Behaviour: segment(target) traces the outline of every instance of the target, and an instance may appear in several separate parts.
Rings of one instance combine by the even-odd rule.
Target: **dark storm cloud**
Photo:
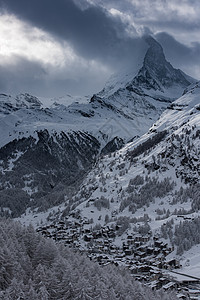
[[[74,72],[76,76],[70,76],[68,69],[63,66],[63,69],[56,72],[53,66],[42,64],[38,61],[29,60],[21,56],[14,55],[10,61],[5,63],[3,57],[0,55],[0,92],[3,92],[11,94],[16,94],[26,92],[39,96],[48,97],[52,97],[61,96],[66,94],[85,95],[96,92],[103,86],[105,78],[102,80],[102,74],[106,75],[106,72],[102,71],[98,72],[98,65],[94,68],[88,68],[87,65],[80,68],[78,64],[74,65]]]
[[[11,13],[27,23],[43,30],[48,33],[65,48],[65,41],[70,44],[76,54],[75,62],[63,66],[59,71],[53,64],[50,66],[41,61],[29,60],[21,56],[11,58],[10,63],[0,56],[0,91],[21,92],[26,91],[37,95],[50,96],[62,95],[66,93],[81,94],[98,92],[103,86],[109,75],[127,65],[132,66],[133,70],[138,63],[144,56],[147,46],[142,38],[138,36],[135,27],[145,34],[160,31],[165,31],[171,34],[162,32],[155,36],[163,47],[167,59],[176,67],[197,78],[200,78],[200,44],[196,43],[189,46],[185,46],[173,38],[172,34],[176,31],[176,36],[185,32],[188,37],[193,30],[197,30],[200,22],[198,17],[185,18],[188,6],[182,11],[177,11],[181,7],[178,0],[151,0],[136,1],[128,0],[94,0],[92,5],[86,0],[36,0],[32,1],[22,0],[0,0],[0,9],[5,12]],[[119,15],[113,16],[107,11],[114,8],[119,10]],[[198,1],[192,0],[192,5],[197,6]],[[83,64],[79,64],[79,58],[84,60]],[[32,27],[27,25],[27,32]],[[189,6],[189,0],[184,1]],[[31,30],[29,38],[31,45]],[[194,11],[188,12],[193,16]],[[161,8],[165,3],[165,10]],[[66,52],[66,60],[68,59]],[[20,39],[20,36],[15,39]]]
[[[182,1],[178,0],[141,0],[143,1],[137,0],[90,0],[108,8],[115,8],[131,16],[137,25],[146,26],[154,29],[154,32],[158,30],[163,31],[171,32],[171,34],[175,31],[179,31],[180,33],[185,31],[189,33],[193,30],[198,30],[199,32],[200,26],[200,17],[199,19],[200,9],[199,0],[186,0]]]
[[[26,91],[29,92],[38,90],[39,91],[44,83],[44,79],[47,74],[46,73],[39,63],[27,60],[23,57],[18,56],[14,56],[11,61],[5,64],[0,64],[0,90],[10,93],[14,92],[18,93]],[[2,57],[0,57],[0,61],[3,61]]]
[[[113,17],[106,12],[103,8],[91,5],[85,9],[81,8],[71,0],[59,0],[55,1],[43,0],[36,0],[32,1],[22,0],[7,0],[5,1],[0,1],[2,7],[3,7],[9,12],[13,13],[22,19],[27,21],[32,24],[43,29],[52,34],[61,41],[65,40],[70,43],[74,50],[83,57],[89,59],[97,59],[109,64],[115,65],[121,63],[121,60],[129,59],[135,55],[143,42],[138,38],[130,38],[126,32],[126,27],[119,17]]]

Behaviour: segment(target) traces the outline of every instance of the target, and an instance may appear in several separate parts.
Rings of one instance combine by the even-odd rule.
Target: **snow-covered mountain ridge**
[[[99,95],[107,99],[118,91],[125,88],[127,91],[135,93],[141,96],[148,96],[153,99],[159,101],[168,101],[170,102],[180,97],[184,88],[188,86],[190,83],[194,83],[196,80],[190,77],[180,70],[173,67],[166,59],[162,48],[160,44],[151,37],[147,37],[146,41],[149,47],[144,58],[143,63],[138,65],[138,70],[134,72],[125,72],[112,77],[108,82],[105,87],[98,95]]]
[[[44,129],[50,132],[54,129],[58,132],[72,130],[78,130],[87,131],[101,141],[106,138],[104,144],[112,139],[117,135],[127,141],[146,132],[151,125],[153,124],[170,102],[182,95],[184,89],[194,80],[179,70],[173,68],[170,63],[166,61],[162,48],[159,43],[149,36],[146,40],[149,47],[142,64],[137,70],[129,70],[129,74],[126,73],[115,76],[108,82],[103,90],[90,98],[81,99],[82,104],[76,101],[80,98],[67,96],[49,100],[35,97],[28,94],[22,94],[15,96],[0,94],[0,101],[1,131],[2,137],[0,143],[1,147],[9,141],[22,136],[33,135],[35,131]],[[116,132],[112,128],[116,127]]]
[[[171,177],[170,180],[175,182],[177,191],[181,186],[185,187],[190,185],[199,183],[200,167],[200,162],[199,158],[200,152],[200,111],[199,107],[200,103],[200,83],[198,82],[191,86],[182,97],[177,100],[163,113],[159,119],[149,130],[146,134],[134,141],[128,144],[116,153],[108,155],[100,160],[98,165],[94,168],[88,176],[89,181],[84,183],[82,188],[86,191],[87,200],[98,198],[102,195],[110,200],[116,197],[118,205],[114,202],[113,206],[119,209],[124,191],[129,186],[128,181],[138,175],[143,177],[147,176],[159,178],[158,180]],[[88,184],[92,181],[92,185],[98,187],[93,192],[87,193],[92,187]],[[83,215],[93,215],[83,211]],[[110,209],[110,215],[112,210]]]
[[[93,259],[102,264],[114,263],[128,267],[135,278],[144,282],[153,288],[175,289],[178,294],[183,292],[192,296],[193,290],[198,290],[199,272],[198,252],[200,241],[200,158],[200,82],[197,82],[185,90],[184,95],[168,106],[161,116],[145,134],[117,151],[100,158],[94,167],[87,175],[79,190],[75,196],[65,198],[64,203],[44,213],[35,212],[34,216],[29,212],[21,217],[21,222],[27,223],[31,221],[46,236],[70,245],[86,253]],[[38,225],[42,219],[43,224]]]
[[[166,60],[161,46],[155,40],[147,39],[149,47],[142,64],[133,72],[113,77],[101,91],[82,103],[75,102],[67,105],[69,97],[50,100],[37,98],[28,94],[21,94],[16,96],[0,95],[0,199],[1,215],[5,216],[19,217],[21,222],[27,224],[31,222],[46,236],[70,245],[86,253],[101,264],[112,263],[127,266],[137,279],[145,280],[152,288],[171,287],[169,269],[184,264],[184,271],[198,279],[198,273],[192,264],[197,260],[192,259],[190,269],[182,254],[197,248],[200,243],[200,181],[200,84],[179,70],[174,69]]]
[[[184,95],[169,106],[156,123],[150,128],[148,132],[136,140],[128,144],[118,151],[101,158],[88,174],[75,197],[66,198],[66,202],[62,205],[49,211],[45,214],[39,214],[31,220],[36,224],[42,218],[47,217],[46,224],[54,224],[55,229],[58,223],[69,224],[81,223],[82,228],[75,239],[70,241],[70,233],[66,230],[62,238],[82,250],[90,251],[92,257],[104,254],[108,256],[108,260],[117,261],[116,246],[125,254],[120,260],[122,264],[128,264],[128,259],[134,260],[137,268],[143,252],[147,260],[143,259],[143,265],[150,259],[156,266],[158,262],[157,255],[149,254],[146,251],[159,253],[159,264],[162,260],[163,268],[167,268],[167,262],[174,257],[180,259],[183,251],[188,250],[200,241],[200,233],[197,229],[193,232],[185,233],[185,239],[180,240],[180,234],[185,228],[197,228],[200,216],[200,180],[200,112],[199,108],[200,100],[200,82],[196,82],[185,91]],[[98,245],[105,242],[106,238],[97,237],[93,240],[89,239],[97,231],[107,227],[114,229],[109,231],[109,246],[104,246],[99,253]],[[167,242],[168,246],[165,250],[158,250],[153,243],[153,237],[157,237],[162,244]],[[191,264],[190,268],[184,268],[184,272],[198,277]],[[136,243],[137,236],[144,240],[138,247],[129,240],[131,236]],[[24,222],[30,221],[30,214],[23,217]],[[83,234],[88,231],[88,236]]]
[[[70,97],[49,101],[26,94],[21,94],[16,96],[0,95],[0,130],[1,136],[0,145],[1,186],[2,194],[7,196],[2,201],[3,209],[7,201],[7,207],[11,209],[8,204],[14,201],[16,188],[28,207],[29,200],[31,206],[47,207],[63,201],[63,196],[65,192],[64,183],[70,191],[81,182],[98,157],[119,149],[127,142],[143,135],[155,123],[162,112],[171,105],[172,100],[182,94],[183,90],[189,85],[189,81],[182,72],[174,69],[166,60],[161,46],[150,37],[147,41],[149,46],[143,62],[138,71],[134,71],[127,76],[120,75],[121,79],[116,78],[106,85],[105,89],[91,98],[88,102],[78,103],[77,101],[69,105],[66,104]],[[62,196],[52,197],[57,192],[63,189]],[[14,210],[18,207],[11,205]]]

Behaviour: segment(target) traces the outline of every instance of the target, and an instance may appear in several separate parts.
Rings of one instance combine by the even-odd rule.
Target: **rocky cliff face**
[[[164,93],[165,89],[169,89],[175,87],[180,87],[180,90],[186,88],[191,82],[188,81],[184,75],[180,70],[174,68],[170,63],[166,61],[164,53],[161,45],[149,36],[146,40],[149,45],[149,48],[145,56],[142,68],[139,71],[137,75],[130,84],[149,90],[152,89],[155,91],[158,91]],[[175,98],[178,95],[174,95]]]
[[[0,166],[1,170],[0,177],[1,199],[0,201],[1,207],[8,207],[13,213],[13,217],[24,211],[28,205],[46,208],[64,201],[64,195],[68,189],[77,188],[82,179],[91,167],[94,162],[96,157],[99,152],[100,146],[99,142],[92,136],[83,132],[58,133],[51,134],[46,130],[37,132],[37,137],[30,137],[12,141],[0,149]],[[18,203],[21,201],[20,206]]]

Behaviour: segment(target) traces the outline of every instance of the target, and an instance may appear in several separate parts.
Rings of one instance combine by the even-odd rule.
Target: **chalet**
[[[147,247],[146,250],[147,255],[149,255],[153,254],[154,250],[154,248],[152,247]]]
[[[149,235],[145,235],[144,237],[143,235],[141,241],[145,243],[146,243],[150,240],[150,236]]]
[[[157,247],[161,248],[161,245],[164,243],[162,241],[156,240],[154,242],[155,247]]]
[[[172,252],[167,249],[162,249],[162,253],[164,257],[165,255],[165,257],[169,254],[171,253],[169,252]]]
[[[162,245],[162,249],[167,249],[168,248],[168,244],[163,242]]]
[[[137,250],[142,252],[146,252],[146,249],[147,247],[143,245],[139,247],[138,248]]]
[[[146,259],[146,263],[150,265],[153,265],[154,263],[154,259],[153,258],[149,259],[149,257],[147,261]]]
[[[129,249],[129,245],[123,242],[123,245],[122,248],[124,252],[126,250]]]
[[[110,249],[112,250],[116,250],[117,247],[114,245],[110,245]]]
[[[94,203],[95,199],[92,198],[88,200],[88,203]]]
[[[142,264],[142,265],[138,267],[138,272],[146,273],[150,272],[151,268],[149,265]]]
[[[61,236],[57,236],[56,239],[58,241],[63,240],[63,237]]]
[[[143,258],[146,257],[146,252],[138,251],[137,250],[134,254],[135,257]]]
[[[156,260],[159,262],[163,262],[164,260],[164,256],[162,252],[161,252],[156,256]]]
[[[134,237],[134,241],[137,242],[141,242],[142,240],[142,236],[141,235],[137,235]]]
[[[135,240],[134,239],[132,235],[128,235],[127,238],[127,244],[129,245],[133,245]]]
[[[160,249],[158,248],[154,248],[154,252],[153,250],[154,255],[158,255],[160,253]]]
[[[62,229],[59,229],[58,228],[57,233],[61,234],[65,234],[66,232],[66,231]]]
[[[165,262],[167,263],[169,267],[174,268],[180,268],[180,262],[176,259],[172,259],[168,261]]]
[[[163,290],[164,288],[164,291],[176,289],[178,286],[178,284],[174,282],[170,282],[162,286]]]
[[[51,228],[56,228],[56,225],[55,224],[51,224],[50,227]]]
[[[118,254],[115,258],[117,260],[122,260],[124,258],[125,254],[123,252],[122,254]]]
[[[72,243],[73,243],[73,239],[69,238],[68,237],[65,241],[65,244],[69,244],[68,245]]]
[[[128,249],[124,250],[125,255],[132,255],[133,253],[132,249]]]
[[[158,268],[161,269],[163,266],[163,262],[162,261],[158,261],[156,260],[153,265]]]
[[[161,278],[162,276],[162,275],[161,271],[157,268],[151,268],[149,272],[150,272],[151,278],[151,280],[157,280]]]
[[[87,234],[89,235],[84,235],[84,241],[88,242],[91,241],[93,237],[92,236],[92,235]]]
[[[134,246],[137,248],[140,247],[141,243],[139,242],[134,242]]]
[[[136,242],[147,243],[149,241],[150,237],[151,236],[147,235],[143,236],[138,234],[139,235],[134,236],[134,241]]]
[[[65,222],[63,221],[59,221],[58,224],[64,226],[65,224]]]
[[[128,241],[129,239],[132,240],[133,238],[133,236],[132,235],[128,235],[127,237]]]
[[[64,226],[60,225],[58,226],[57,227],[57,232],[59,230],[63,230],[64,228]]]
[[[187,300],[188,298],[188,296],[181,293],[179,294],[177,294],[177,298],[181,300]],[[198,299],[198,298],[197,297],[197,299]]]
[[[75,212],[72,212],[68,215],[70,216],[74,218],[75,218],[76,214]]]
[[[115,210],[116,211],[112,211],[111,216],[113,217],[117,215],[117,211]]]
[[[116,225],[116,228],[114,229],[118,230],[123,226],[119,225]]]
[[[172,281],[168,280],[170,279],[166,277],[160,277],[159,280],[159,281],[162,285],[162,286],[167,284]],[[159,276],[163,276],[162,275],[160,272],[161,275]]]
[[[109,246],[110,242],[109,244],[109,240],[104,240],[104,246]]]
[[[72,228],[69,230],[70,234],[76,234],[77,232],[76,228]]]
[[[104,248],[104,246],[103,245],[99,245],[98,248],[100,252],[103,252]]]
[[[160,282],[157,280],[152,281],[149,285],[149,286],[152,290],[156,290],[160,288]]]

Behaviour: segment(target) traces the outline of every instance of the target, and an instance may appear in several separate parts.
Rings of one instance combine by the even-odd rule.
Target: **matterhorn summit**
[[[127,89],[128,91],[139,95],[148,96],[155,99],[159,101],[172,101],[178,98],[182,95],[184,89],[196,80],[190,77],[180,70],[175,68],[166,60],[162,46],[153,38],[150,35],[144,38],[148,46],[148,48],[142,63],[140,62],[141,66],[136,74],[134,69],[132,73],[127,71],[124,75],[120,74],[117,76],[113,76],[110,81],[99,95],[106,97],[107,96],[111,97],[112,92],[116,92],[122,89]],[[116,88],[118,84],[119,89]]]

